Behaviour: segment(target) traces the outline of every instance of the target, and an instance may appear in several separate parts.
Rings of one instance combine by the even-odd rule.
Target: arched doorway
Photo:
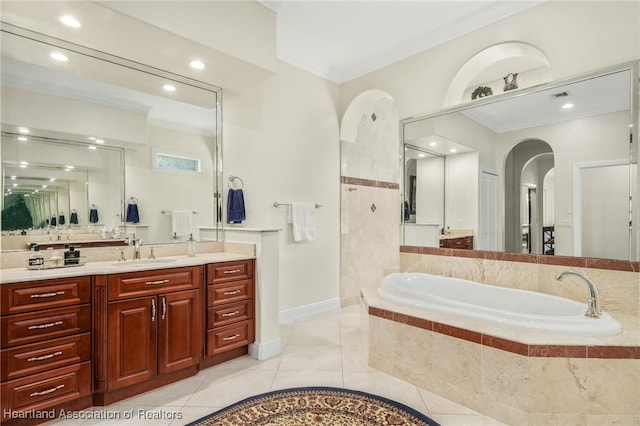
[[[549,173],[554,167],[554,157],[552,147],[543,140],[535,139],[527,139],[514,146],[507,156],[505,164],[505,251],[517,253],[553,253],[553,247],[544,244],[549,242],[543,233],[544,229],[548,231],[554,227],[549,222],[548,212],[554,208],[548,205],[553,199],[553,187]]]

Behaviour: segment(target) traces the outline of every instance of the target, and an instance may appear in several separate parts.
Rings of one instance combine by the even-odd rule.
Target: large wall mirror
[[[2,23],[1,41],[3,212],[2,231],[2,250],[28,249],[29,243],[61,239],[65,241],[137,238],[146,243],[170,243],[186,239],[183,226],[179,236],[174,229],[173,213],[190,212],[192,233],[197,239],[199,226],[220,228],[218,187],[221,176],[220,144],[221,90],[217,87],[8,24]],[[138,217],[128,216],[129,204],[136,204]]]
[[[403,236],[405,245],[443,247],[443,239],[473,236],[473,249],[521,253],[589,257],[638,261],[638,210],[634,204],[638,189],[636,132],[638,120],[638,63],[634,62],[574,78],[483,98],[435,113],[401,121],[404,162]]]

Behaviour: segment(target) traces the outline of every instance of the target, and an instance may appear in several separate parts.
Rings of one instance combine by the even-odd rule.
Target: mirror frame
[[[212,162],[214,169],[213,196],[213,215],[211,219],[215,229],[215,240],[220,242],[224,240],[222,216],[218,213],[223,209],[223,200],[221,196],[223,169],[222,130],[222,88],[208,83],[128,59],[97,50],[75,43],[37,32],[2,21],[0,21],[0,32],[9,34],[75,53],[148,74],[210,92],[216,96],[216,105],[211,123],[215,125],[215,139],[214,146],[209,147],[212,157]],[[124,148],[121,159],[123,174],[121,193],[124,195],[121,201],[122,219],[124,221],[125,196],[127,176],[124,166],[125,160]]]
[[[630,103],[629,107],[630,119],[630,128],[629,132],[630,144],[630,165],[638,163],[638,134],[640,94],[639,90],[640,60],[634,60],[619,64],[537,85],[495,95],[480,98],[422,115],[406,118],[400,120],[400,151],[399,156],[402,163],[400,205],[400,238],[401,246],[405,246],[405,223],[404,206],[408,191],[406,178],[405,135],[405,125],[453,113],[460,112],[481,106],[561,87],[569,84],[587,80],[614,73],[628,71],[630,72]],[[630,172],[630,238],[629,242],[628,259],[612,259],[610,260],[640,261],[640,206],[633,206],[633,197],[640,197],[640,174],[633,180]],[[580,256],[565,255],[561,257],[578,258],[583,258]],[[507,252],[503,249],[495,252],[516,254]],[[428,247],[432,249],[439,250],[439,247]],[[487,251],[473,248],[476,251]],[[443,211],[443,216],[446,221],[446,216]],[[504,226],[504,222],[500,226]]]

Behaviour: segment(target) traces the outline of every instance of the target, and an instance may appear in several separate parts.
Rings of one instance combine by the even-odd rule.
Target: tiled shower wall
[[[399,119],[395,103],[388,98],[376,102],[362,115],[358,127],[356,142],[341,142],[341,291],[341,305],[359,303],[360,288],[376,288],[386,272],[397,270],[399,263],[398,248],[400,244],[399,230],[401,209],[400,198],[400,166]]]

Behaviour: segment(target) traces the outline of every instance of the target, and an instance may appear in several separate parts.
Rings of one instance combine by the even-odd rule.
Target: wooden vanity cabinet
[[[473,250],[473,236],[463,236],[465,237],[451,238],[441,238],[440,240],[439,247],[442,248],[464,249],[469,250]]]
[[[36,424],[52,419],[35,417],[37,413],[50,413],[58,409],[75,410],[91,407],[91,277],[80,277],[56,279],[0,285],[0,381],[0,399],[3,424]],[[26,413],[26,418],[21,418],[20,413]]]
[[[202,362],[203,366],[214,365],[248,353],[248,345],[254,341],[254,312],[255,308],[254,295],[255,280],[254,273],[254,259],[212,264],[207,265],[207,294],[206,339],[205,356]]]
[[[203,281],[204,267],[196,266],[127,273],[110,275],[102,278],[96,287],[96,324],[106,323],[106,335],[97,336],[94,405],[105,405],[153,388],[196,374],[202,355],[202,318],[203,306],[200,296],[200,288]]]

